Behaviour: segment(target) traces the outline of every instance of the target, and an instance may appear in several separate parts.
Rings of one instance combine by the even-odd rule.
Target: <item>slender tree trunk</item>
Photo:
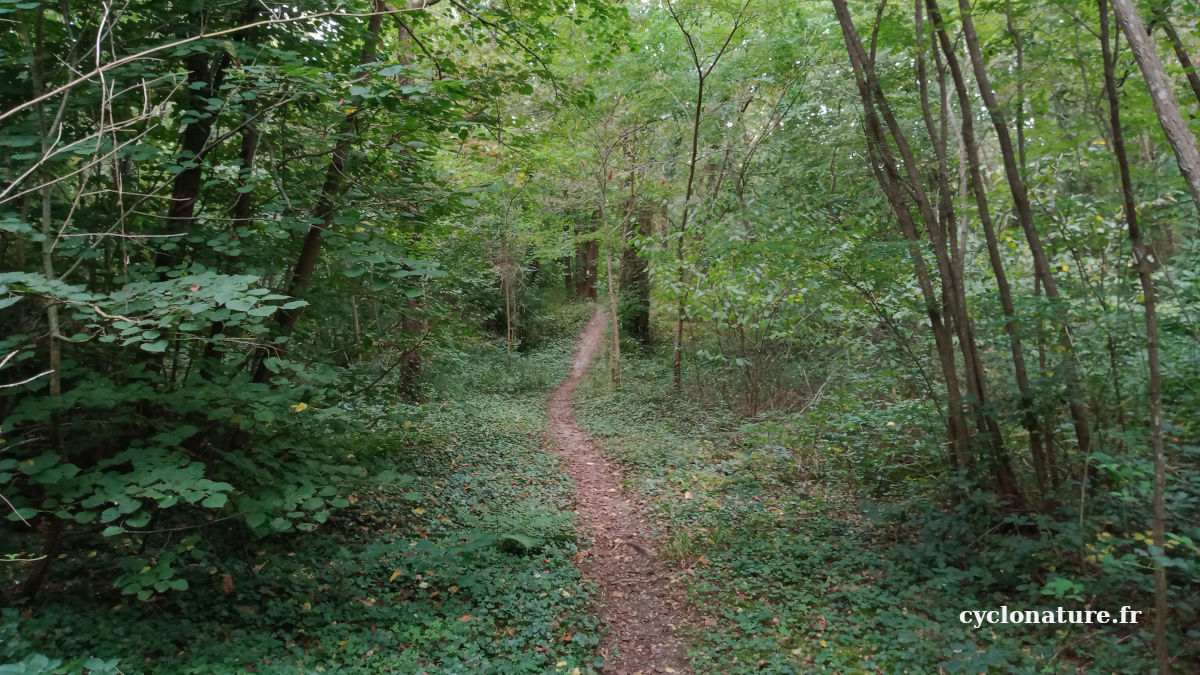
[[[673,385],[676,390],[681,388],[682,349],[686,294],[683,289],[685,276],[684,261],[684,244],[694,191],[699,141],[699,130],[705,93],[706,80],[728,49],[733,38],[741,26],[750,0],[746,0],[723,44],[716,52],[707,66],[703,65],[695,38],[686,28],[669,0],[666,7],[686,41],[697,76],[697,87],[691,139],[691,149],[683,210],[681,215],[676,252],[678,292],[673,359]]]
[[[1045,493],[1047,471],[1041,423],[1033,412],[1033,393],[1029,379],[1011,290],[1000,252],[995,228],[992,220],[974,128],[974,115],[964,76],[941,17],[935,7],[930,13],[946,64],[951,74],[962,115],[961,134],[970,184],[975,200],[981,226],[984,231],[990,263],[996,280],[1002,307],[1006,317],[1005,330],[1009,337],[1011,356],[1022,405],[1022,422],[1030,436],[1030,449],[1035,469],[1035,476],[1040,492]]]
[[[957,466],[967,468],[971,467],[970,440],[962,400],[951,332],[948,320],[942,317],[931,277],[918,244],[920,238],[903,190],[904,182],[898,170],[877,111],[873,92],[873,81],[866,68],[864,51],[844,0],[832,0],[841,28],[853,69],[864,111],[864,125],[869,147],[873,154],[872,168],[905,237],[910,243],[909,249],[914,263],[914,269],[924,298],[947,391],[950,422],[951,455]]]
[[[599,253],[598,244],[595,235],[597,229],[595,223],[589,219],[581,219],[576,221],[576,236],[588,236],[587,240],[577,243],[575,259],[576,266],[575,290],[578,297],[588,300],[597,300],[598,263]]]
[[[249,227],[252,223],[254,204],[251,186],[258,147],[261,136],[256,124],[252,121],[257,107],[255,100],[246,102],[245,111],[245,126],[243,130],[239,156],[241,161],[238,178],[236,182],[237,196],[232,207],[232,222],[230,230],[233,239],[240,243],[242,235],[240,231]],[[214,338],[224,332],[226,325],[224,321],[217,321],[211,325],[209,341],[204,345],[200,367],[201,376],[211,378],[215,373],[214,369],[218,351],[218,343]],[[243,265],[241,254],[230,257],[231,266],[239,271]]]
[[[1149,374],[1147,386],[1150,412],[1150,434],[1154,463],[1154,482],[1152,502],[1152,544],[1161,551],[1164,547],[1166,513],[1164,499],[1166,476],[1166,460],[1163,437],[1162,379],[1156,309],[1156,291],[1153,279],[1152,253],[1142,237],[1137,216],[1136,201],[1123,136],[1115,73],[1115,61],[1110,44],[1107,0],[1098,0],[1100,20],[1100,38],[1104,63],[1105,92],[1108,102],[1112,130],[1113,152],[1117,162],[1121,181],[1124,212],[1132,248],[1132,253],[1142,290],[1146,338],[1146,352]],[[1157,559],[1154,568],[1155,590],[1154,632],[1156,660],[1159,674],[1166,675],[1171,667],[1166,638],[1166,623],[1168,608],[1166,569]]]
[[[649,344],[650,336],[649,312],[650,308],[650,282],[646,260],[641,256],[631,240],[648,232],[650,212],[638,209],[628,221],[625,231],[625,244],[622,250],[619,271],[619,279],[622,296],[626,304],[626,330],[641,344]]]
[[[421,378],[423,367],[422,341],[428,327],[428,321],[421,316],[421,300],[424,296],[423,292],[406,300],[401,320],[401,329],[409,343],[401,354],[400,379],[400,392],[407,400],[416,401],[422,398]],[[399,15],[395,15],[399,25],[397,39],[396,62],[409,67],[412,62],[412,45],[415,39],[411,26]],[[509,355],[514,341],[513,313],[516,308],[514,283],[510,280],[506,296],[506,318]],[[397,75],[397,83],[402,86],[412,86],[416,82],[408,73]],[[434,2],[409,2],[410,9],[420,9]],[[416,242],[421,241],[420,233],[413,236]]]
[[[252,183],[259,143],[261,135],[257,125],[253,122],[249,122],[242,133],[242,139],[240,151],[241,166],[237,183],[238,195],[232,209],[233,221],[232,225],[234,240],[240,240],[239,229],[251,226],[254,205],[253,190],[249,189]],[[251,119],[254,115],[257,107],[254,101],[248,101],[246,107],[246,117]]]
[[[1161,61],[1147,32],[1140,15],[1132,0],[1112,0],[1112,7],[1118,23],[1125,35],[1146,83],[1159,121],[1175,154],[1180,171],[1188,185],[1195,206],[1200,213],[1200,152],[1196,139],[1183,118]]]
[[[619,340],[618,289],[612,251],[612,244],[607,207],[608,154],[606,154],[600,168],[599,182],[600,194],[599,204],[606,261],[606,272],[610,311],[610,338],[609,353],[610,377],[614,388],[620,388],[620,344]],[[605,153],[610,153],[611,149],[605,149]]]
[[[1004,8],[1007,32],[1012,36],[1015,50],[1015,59],[1017,96],[1015,121],[1017,140],[1017,147],[1020,167],[1023,177],[1026,170],[1026,146],[1024,130],[1024,41],[1023,37],[1016,27],[1011,10],[1011,3],[1006,0]]]
[[[619,270],[620,299],[623,304],[624,329],[640,344],[646,345],[649,341],[650,283],[646,260],[641,256],[633,240],[644,235],[650,231],[649,211],[637,207],[636,193],[637,183],[637,165],[636,161],[637,135],[635,129],[625,149],[630,168],[628,180],[628,193],[621,230],[622,243]]]
[[[990,454],[992,468],[998,491],[1019,508],[1023,501],[998,423],[987,408],[986,382],[975,343],[972,325],[961,289],[963,285],[962,278],[951,262],[947,239],[925,190],[919,166],[903,132],[880,86],[859,38],[844,0],[834,0],[835,9],[853,65],[864,80],[862,94],[873,99],[872,107],[876,106],[888,128],[902,160],[907,179],[907,188],[912,192],[928,233],[942,280],[946,304],[953,316],[953,329],[958,333],[969,387],[975,396],[972,407]]]
[[[1170,21],[1165,8],[1156,5],[1152,10],[1155,15],[1155,23],[1162,25],[1172,44],[1173,49],[1180,64],[1184,71],[1190,86],[1198,102],[1200,102],[1200,76],[1178,33]]]
[[[685,193],[685,198],[676,245],[677,279],[678,286],[676,292],[680,294],[677,306],[675,329],[675,339],[673,347],[673,385],[675,389],[681,388],[683,326],[685,311],[685,304],[683,291],[685,274],[684,267],[684,244],[694,188],[694,183],[698,152],[699,128],[704,97],[705,77],[698,69],[697,93],[694,112],[689,165]]]
[[[175,176],[172,182],[172,193],[166,213],[166,227],[168,232],[190,232],[195,223],[195,208],[200,196],[203,175],[204,157],[216,118],[214,114],[204,111],[209,107],[208,99],[221,96],[221,87],[232,61],[230,53],[224,49],[213,63],[211,54],[196,47],[185,59],[188,71],[188,107],[196,112],[195,119],[186,126],[182,133],[180,148],[181,159],[187,166]],[[253,0],[245,5],[238,26],[253,22],[259,10],[259,3]],[[169,266],[174,256],[162,251],[156,256],[156,266]],[[239,44],[250,38],[248,30],[235,34],[233,39]],[[199,24],[201,17],[194,15]],[[196,32],[203,32],[198,26]]]
[[[946,254],[937,257],[944,287],[943,296],[946,306],[946,315],[954,318],[954,327],[959,339],[959,349],[962,354],[967,390],[974,399],[971,406],[974,411],[978,428],[987,435],[989,446],[1001,456],[1007,455],[1000,441],[1001,430],[994,416],[987,410],[988,400],[987,379],[977,347],[973,326],[966,303],[966,295],[962,259],[956,256],[957,228],[953,199],[953,189],[947,159],[947,130],[944,113],[941,127],[935,122],[930,102],[925,52],[923,11],[920,0],[914,0],[914,14],[917,31],[917,50],[918,84],[923,119],[935,154],[935,173],[938,204],[937,223],[926,223],[931,230],[931,242],[942,242]],[[1006,460],[997,463],[995,469],[1006,492],[1016,487],[1015,476]]]
[[[16,597],[30,598],[38,592],[58,555],[61,546],[63,527],[62,519],[52,513],[44,513],[41,518],[41,558],[33,563],[28,574],[17,586],[14,593]],[[59,238],[53,223],[52,195],[53,191],[53,176],[48,166],[43,168],[43,185],[38,192],[41,209],[40,218],[41,240],[41,272],[48,281],[57,279],[52,252]],[[59,308],[54,300],[46,300],[44,307],[47,324],[47,353],[49,374],[48,395],[52,400],[62,396],[62,341]],[[44,31],[45,5],[38,8],[35,36],[31,39],[23,23],[19,23],[20,35],[26,46],[30,60],[30,81],[34,98],[42,95],[46,88],[45,64],[46,60]],[[44,103],[37,103],[35,110],[40,133],[43,156],[52,152],[52,142],[61,126],[67,100],[63,100],[58,114],[51,120]],[[55,448],[61,447],[61,438],[57,429],[58,414],[51,415],[50,443]]]
[[[354,138],[359,106],[355,102],[353,112],[347,114],[339,130],[332,155],[327,168],[324,182],[313,209],[314,223],[310,226],[287,287],[288,295],[301,296],[309,285],[317,265],[324,238],[324,232],[332,226],[337,201],[344,181],[344,170]],[[368,20],[368,36],[361,53],[360,62],[364,64],[374,61],[383,18],[384,4],[381,0],[374,0],[372,4],[373,13]],[[284,334],[291,333],[302,311],[300,307],[292,310],[279,310],[279,330]],[[258,378],[265,378],[262,367]]]
[[[1003,112],[999,105],[989,77],[971,15],[970,0],[958,0],[963,33],[979,90],[996,132],[1006,176],[1016,211],[1034,262],[1035,274],[1041,281],[1048,298],[1058,299],[1057,286],[1035,225],[1031,205],[1019,167]],[[1065,394],[1080,450],[1085,456],[1091,449],[1091,435],[1086,412],[1080,400],[1074,351],[1068,323],[1065,319],[1061,322],[1060,341],[1064,351],[1064,378],[1066,386]],[[936,14],[938,23],[942,23],[936,0],[927,0],[931,18]]]
[[[498,264],[500,275],[500,288],[505,304],[506,365],[511,366],[511,359],[516,338],[514,316],[516,306],[514,289],[515,285],[515,268],[514,259],[510,251],[506,229],[503,237],[500,256]]]

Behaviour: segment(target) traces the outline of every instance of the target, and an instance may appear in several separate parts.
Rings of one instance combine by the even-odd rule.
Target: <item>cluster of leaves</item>
[[[26,616],[8,608],[0,625],[0,658],[13,662],[5,672],[230,672],[250,669],[262,673],[342,671],[467,672],[482,668],[496,673],[593,672],[600,627],[592,612],[592,590],[575,567],[576,525],[565,508],[572,488],[556,457],[543,449],[545,370],[564,372],[572,343],[557,332],[544,350],[515,356],[514,377],[527,379],[518,395],[479,387],[481,377],[504,368],[505,352],[494,343],[477,345],[439,366],[433,380],[457,385],[433,391],[425,405],[355,406],[356,420],[375,418],[373,429],[346,429],[340,446],[372,469],[373,478],[347,494],[350,505],[329,515],[329,526],[301,539],[276,531],[259,539],[228,523],[218,523],[181,539],[186,555],[158,557],[153,568],[130,570],[147,584],[164,576],[159,570],[172,568],[174,583],[191,585],[192,593],[156,595],[147,603],[95,592],[98,564],[121,561],[93,535],[87,543],[98,548],[62,561],[64,585]],[[573,310],[562,333],[570,336],[584,314]],[[325,498],[320,491],[296,508],[315,510]]]

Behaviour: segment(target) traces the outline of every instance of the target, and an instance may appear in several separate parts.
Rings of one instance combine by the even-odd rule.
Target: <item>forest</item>
[[[1182,0],[0,0],[0,674],[35,673],[1195,673],[1200,663],[1200,147],[1200,2]]]

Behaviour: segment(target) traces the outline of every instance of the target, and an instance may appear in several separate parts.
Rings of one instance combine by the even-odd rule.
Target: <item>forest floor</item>
[[[621,387],[613,387],[607,365],[606,314],[582,303],[557,307],[537,345],[509,355],[499,341],[440,351],[424,403],[405,404],[383,395],[352,408],[359,424],[332,438],[368,468],[360,477],[335,479],[350,503],[305,538],[288,531],[252,538],[233,518],[193,530],[189,559],[131,561],[133,565],[173,564],[190,590],[157,594],[143,602],[119,594],[105,570],[106,543],[98,531],[79,533],[79,555],[64,556],[36,606],[0,608],[0,672],[290,675],[297,673],[715,673],[1050,672],[1148,672],[1149,631],[1043,625],[978,630],[959,619],[962,609],[1081,603],[1077,586],[1063,584],[1061,544],[1074,528],[1044,518],[1045,537],[1011,537],[996,527],[980,538],[988,504],[945,510],[912,448],[920,438],[920,406],[857,385],[830,389],[804,413],[769,413],[748,420],[698,385],[682,394],[673,388],[669,350],[631,345],[622,351]],[[1044,567],[1055,575],[1049,583],[1031,582]]]
[[[656,554],[656,548],[648,534],[642,505],[622,489],[619,470],[605,458],[575,420],[572,398],[593,360],[606,326],[606,315],[597,309],[584,328],[572,362],[571,373],[549,398],[547,435],[565,460],[576,491],[576,510],[591,545],[580,558],[583,574],[600,588],[598,615],[609,627],[601,646],[607,672],[621,673],[690,672],[677,632],[687,613],[679,590],[670,586],[670,575]]]

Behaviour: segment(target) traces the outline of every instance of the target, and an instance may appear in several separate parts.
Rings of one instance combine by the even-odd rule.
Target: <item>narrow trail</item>
[[[571,399],[592,362],[606,327],[606,314],[598,309],[584,328],[574,356],[571,373],[554,392],[548,403],[549,422],[548,437],[568,463],[568,471],[576,486],[576,507],[584,530],[591,538],[592,546],[581,558],[580,569],[601,591],[599,615],[609,628],[600,650],[606,659],[605,672],[620,674],[649,673],[689,673],[684,647],[675,633],[686,613],[679,593],[668,586],[669,574],[657,556],[639,505],[622,491],[617,467],[611,466],[575,420]]]

